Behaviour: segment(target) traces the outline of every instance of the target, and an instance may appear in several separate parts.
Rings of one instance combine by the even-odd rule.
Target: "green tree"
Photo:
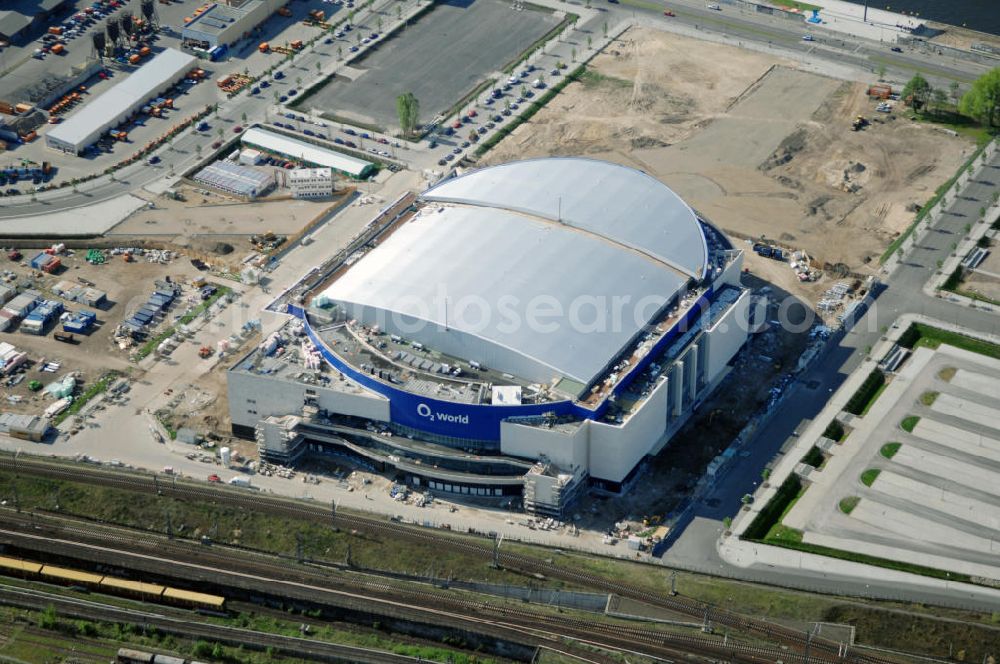
[[[40,615],[38,624],[41,629],[55,629],[57,622],[57,614],[54,605],[50,604],[45,607],[45,608]]]
[[[419,111],[419,102],[411,92],[407,92],[398,96],[396,101],[397,113],[401,129],[405,135],[411,135],[415,129],[418,123]]]
[[[976,119],[989,127],[996,126],[1000,121],[1000,66],[984,74],[973,83],[971,89],[963,96],[959,105],[960,112]]]
[[[884,64],[879,64],[876,71],[879,81],[884,80],[886,73],[886,68]]]
[[[949,94],[950,98],[953,103],[958,104],[961,98],[960,89],[959,83],[956,81],[952,81],[949,86]]]
[[[337,51],[338,55],[338,59],[343,59],[343,50],[342,46],[338,46]]]
[[[247,120],[247,115],[245,112],[241,114],[241,119],[244,124],[246,124]]]
[[[933,88],[931,95],[931,101],[936,112],[940,112],[948,104],[948,96],[944,89],[940,88]]]
[[[908,100],[911,106],[918,111],[926,105],[930,97],[931,91],[931,87],[927,80],[918,72],[910,80],[903,89],[901,96],[904,100]]]

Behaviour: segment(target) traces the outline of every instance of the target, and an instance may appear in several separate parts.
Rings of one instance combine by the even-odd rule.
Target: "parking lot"
[[[917,348],[865,418],[875,422],[856,421],[857,428],[817,473],[817,479],[805,495],[818,491],[826,492],[798,502],[783,520],[784,525],[804,529],[803,541],[948,571],[995,578],[1000,570],[996,557],[1000,549],[1000,374],[1000,361],[944,345],[937,350]],[[854,503],[846,511],[845,499]]]
[[[44,134],[56,125],[42,124],[38,129],[39,138],[29,143],[11,146],[3,156],[14,160],[49,161],[56,169],[53,179],[56,183],[83,177],[116,164],[148,143],[166,134],[175,124],[224,98],[215,82],[228,74],[248,70],[253,76],[274,64],[280,56],[259,54],[256,47],[261,40],[278,43],[315,36],[321,29],[301,23],[309,10],[321,8],[331,15],[339,6],[317,0],[292,2],[293,17],[285,17],[275,14],[261,25],[259,30],[233,45],[225,62],[200,61],[199,66],[207,72],[208,79],[199,83],[185,82],[176,93],[174,107],[158,118],[143,116],[130,127],[127,142],[109,142],[109,151],[102,151],[82,157],[63,154],[45,147]],[[27,83],[39,80],[47,74],[63,75],[94,57],[91,35],[95,30],[102,29],[107,19],[128,13],[141,16],[139,0],[120,0],[122,6],[104,17],[95,16],[76,37],[64,37],[66,51],[63,55],[46,55],[42,60],[31,56],[42,45],[40,33],[24,45],[8,47],[0,51],[0,70],[12,70],[0,79],[0,99],[4,99]],[[160,31],[150,43],[152,56],[166,48],[180,49],[180,30],[193,8],[191,2],[166,4],[156,3]],[[96,75],[85,81],[80,100],[61,116],[65,119],[131,74],[136,68],[105,60],[106,79]],[[221,122],[212,122],[210,130],[205,132],[205,148],[218,137],[220,128],[228,137],[229,125]],[[91,2],[82,1],[70,4],[70,9],[57,17],[60,25]],[[295,85],[294,81],[275,87],[280,89]]]
[[[472,2],[448,2],[439,4],[415,23],[352,65],[357,74],[351,81],[345,76],[336,76],[302,105],[330,119],[340,118],[391,129],[397,127],[396,96],[411,91],[420,102],[420,119],[426,122],[449,108],[478,84],[500,69],[556,25],[561,18],[545,11],[526,9],[518,11],[502,0],[476,0]]]

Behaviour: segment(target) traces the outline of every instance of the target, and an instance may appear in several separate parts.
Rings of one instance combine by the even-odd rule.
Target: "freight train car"
[[[135,581],[64,567],[39,563],[10,557],[0,556],[0,574],[13,577],[38,580],[108,594],[129,597],[135,599],[170,604],[213,614],[222,614],[225,610],[225,598],[220,596],[174,588],[152,583]]]

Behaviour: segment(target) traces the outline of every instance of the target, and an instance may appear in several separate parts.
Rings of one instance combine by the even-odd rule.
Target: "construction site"
[[[905,118],[900,103],[886,96],[875,81],[846,81],[803,69],[802,64],[764,53],[643,29],[630,29],[592,60],[581,77],[486,155],[486,164],[544,155],[586,155],[639,168],[663,181],[732,236],[782,249],[779,255],[748,254],[748,267],[777,285],[816,303],[841,278],[874,273],[883,250],[913,219],[919,205],[931,197],[938,184],[952,176],[975,145],[951,131]],[[796,273],[789,261],[809,267]]]

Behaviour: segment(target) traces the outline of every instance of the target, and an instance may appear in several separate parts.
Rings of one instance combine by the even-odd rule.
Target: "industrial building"
[[[287,0],[229,0],[226,2],[210,3],[185,19],[185,24],[181,30],[182,42],[186,48],[208,52],[217,47],[226,47],[243,38],[274,13]]]
[[[42,442],[50,427],[48,421],[43,418],[31,415],[10,413],[0,413],[0,432],[5,433],[12,437],[35,442]]]
[[[332,196],[334,189],[334,180],[331,168],[304,168],[291,170],[287,175],[287,183],[293,197],[302,199],[323,198]]]
[[[241,165],[226,161],[218,161],[210,164],[196,173],[192,179],[195,181],[226,193],[250,199],[263,195],[269,191],[274,185],[274,175],[263,170]]]
[[[530,512],[560,516],[586,486],[617,493],[626,489],[646,457],[662,449],[724,376],[763,309],[740,284],[743,253],[661,182],[637,170],[579,157],[518,161],[474,171],[438,184],[410,202],[404,200],[382,212],[353,244],[311,272],[272,307],[291,315],[289,323],[232,366],[227,379],[234,434],[256,438],[263,459],[290,464],[304,454],[344,453],[415,487],[471,496],[513,496]]]
[[[169,48],[154,57],[125,79],[94,99],[89,100],[80,110],[72,115],[64,122],[53,127],[45,136],[47,147],[78,155],[87,147],[97,141],[104,132],[120,124],[135,114],[151,99],[167,91],[183,78],[198,63],[194,56]]]
[[[0,11],[0,40],[10,43],[21,43],[35,27],[40,28],[46,24],[53,15],[66,5],[66,0],[14,0],[9,2],[4,2],[3,7]]]
[[[329,168],[342,175],[356,179],[365,179],[373,172],[375,167],[373,163],[344,154],[301,140],[258,127],[253,127],[242,133],[242,143],[270,153],[299,161],[308,166]]]

